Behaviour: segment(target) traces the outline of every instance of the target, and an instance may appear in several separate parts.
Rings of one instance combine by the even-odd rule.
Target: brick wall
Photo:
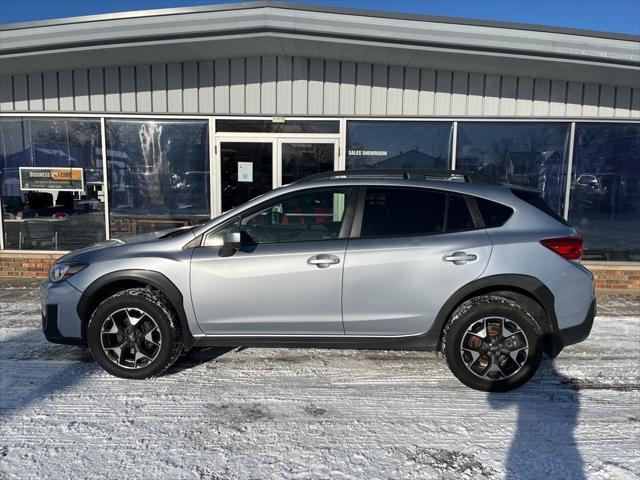
[[[26,253],[0,252],[0,277],[46,278],[50,267],[61,254],[36,253]]]
[[[586,263],[585,266],[593,272],[595,278],[596,288],[601,289],[612,289],[630,291],[640,291],[640,264],[632,265],[626,264],[622,265],[602,264],[590,264]]]
[[[46,278],[49,269],[52,264],[60,255],[43,253],[26,253],[22,254],[10,252],[0,252],[0,277]],[[611,264],[591,264],[587,263],[584,265],[593,272],[596,280],[596,289],[612,289],[630,291],[640,291],[640,265],[626,264],[619,265]]]

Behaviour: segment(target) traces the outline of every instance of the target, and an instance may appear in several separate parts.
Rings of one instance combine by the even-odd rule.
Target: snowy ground
[[[267,349],[208,350],[179,360],[166,376],[148,381],[128,381],[109,376],[92,363],[89,353],[78,348],[48,344],[40,331],[36,292],[28,286],[0,282],[0,478],[104,478],[309,479],[487,478],[614,479],[640,478],[640,299],[627,296],[601,298],[600,312],[589,341],[566,349],[554,362],[546,361],[534,379],[523,388],[509,394],[485,394],[463,387],[449,372],[442,358],[431,353],[339,350]]]

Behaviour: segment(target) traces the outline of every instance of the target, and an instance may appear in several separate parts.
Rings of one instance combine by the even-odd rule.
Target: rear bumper
[[[589,335],[591,331],[596,313],[596,299],[594,298],[591,303],[590,307],[583,321],[576,325],[558,330],[552,334],[551,341],[547,352],[551,357],[555,357],[561,352],[564,347],[584,341]]]
[[[41,287],[40,293],[42,320],[42,330],[48,342],[55,343],[73,345],[85,345],[84,330],[84,326],[77,314],[76,307],[81,295],[81,293],[67,282],[56,283],[46,282]]]
[[[566,346],[578,343],[584,341],[589,335],[592,328],[596,312],[596,299],[594,298],[583,322],[577,325],[567,328],[558,330],[558,336],[563,344],[563,346]]]

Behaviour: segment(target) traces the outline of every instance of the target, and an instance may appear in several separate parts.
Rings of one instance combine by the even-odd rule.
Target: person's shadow
[[[506,460],[506,479],[524,479],[561,478],[565,480],[585,480],[584,464],[575,440],[574,431],[577,424],[580,410],[580,393],[571,380],[556,369],[553,360],[544,358],[538,372],[529,383],[517,390],[503,394],[491,393],[487,396],[491,408],[500,409],[513,405],[517,407],[517,424]]]

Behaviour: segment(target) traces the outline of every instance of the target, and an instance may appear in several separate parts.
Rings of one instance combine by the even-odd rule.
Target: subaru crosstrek
[[[544,352],[554,358],[564,347],[587,338],[596,312],[592,274],[580,264],[582,241],[574,230],[546,204],[537,192],[511,186],[484,183],[456,172],[368,172],[348,171],[320,174],[271,191],[200,226],[147,237],[111,241],[65,255],[53,266],[41,292],[44,334],[50,342],[88,345],[96,361],[107,371],[119,377],[141,379],[161,374],[185,351],[202,346],[242,346],[410,349],[442,351],[453,374],[463,383],[478,390],[503,391],[521,386],[536,372]]]

